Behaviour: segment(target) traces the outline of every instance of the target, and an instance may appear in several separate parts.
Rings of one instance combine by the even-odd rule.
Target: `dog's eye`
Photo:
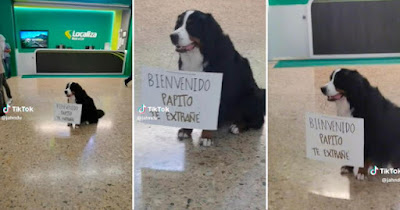
[[[192,24],[193,21],[190,19],[188,20],[187,20],[186,24],[188,25]]]

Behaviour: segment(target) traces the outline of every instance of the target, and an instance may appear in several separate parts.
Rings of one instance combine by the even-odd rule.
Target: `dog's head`
[[[80,95],[81,92],[83,92],[83,90],[81,86],[77,83],[73,82],[69,82],[66,86],[65,90],[64,92],[67,97],[70,97],[74,95]]]
[[[219,36],[223,35],[222,30],[211,14],[207,14],[200,11],[194,10],[188,10],[178,16],[176,23],[174,32],[170,35],[171,41],[176,47],[176,51],[180,53],[184,53],[192,50],[197,47],[201,49],[203,48],[207,48],[207,46],[215,45],[215,40],[217,40]]]
[[[321,88],[322,93],[327,96],[328,101],[336,101],[344,97],[352,97],[363,96],[365,93],[365,89],[369,87],[369,82],[360,74],[356,70],[352,70],[340,68],[333,71],[330,76],[330,81]]]

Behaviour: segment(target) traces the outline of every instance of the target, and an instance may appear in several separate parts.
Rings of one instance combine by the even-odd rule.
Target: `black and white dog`
[[[366,78],[365,78],[355,70],[343,69],[334,70],[330,77],[330,81],[325,86],[321,87],[322,93],[327,96],[328,101],[332,101],[336,102],[338,116],[364,118],[364,168],[360,168],[356,175],[357,179],[363,180],[367,175],[370,167],[374,165],[378,167],[392,167],[396,168],[400,167],[400,108],[395,105],[384,97],[376,87],[372,87]],[[342,173],[353,172],[353,167],[347,166],[342,166]]]
[[[190,10],[179,15],[175,26],[175,30],[170,36],[172,44],[176,46],[176,50],[179,54],[179,69],[185,71],[191,71],[218,72],[223,73],[223,80],[219,112],[218,121],[218,126],[220,127],[227,122],[231,122],[230,132],[237,134],[251,128],[258,129],[262,127],[264,123],[265,109],[265,89],[260,89],[255,82],[249,62],[236,51],[229,37],[224,34],[220,26],[216,21],[211,14],[206,14],[202,12],[194,10]],[[211,146],[212,131],[203,130],[200,143],[204,146]],[[192,129],[181,128],[178,133],[178,138],[186,138],[191,136]]]
[[[71,82],[67,84],[67,85],[64,92],[65,94],[68,98],[68,103],[71,103],[82,104],[81,124],[88,124],[97,123],[99,118],[103,117],[105,113],[101,110],[97,109],[91,97],[87,95],[86,91],[77,83],[73,82]],[[68,125],[71,126],[71,124]]]

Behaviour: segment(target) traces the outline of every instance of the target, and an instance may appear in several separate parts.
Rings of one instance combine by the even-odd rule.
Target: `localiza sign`
[[[68,30],[64,33],[67,38],[71,40],[79,40],[81,41],[85,39],[86,38],[96,38],[97,36],[97,32],[88,31],[84,32],[80,32],[73,30]]]

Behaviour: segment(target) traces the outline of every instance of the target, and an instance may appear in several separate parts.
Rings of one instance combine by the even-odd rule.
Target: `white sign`
[[[364,167],[364,120],[360,118],[351,118],[327,116],[311,113],[306,113],[306,147],[307,157],[311,159],[329,162],[334,162],[356,167]]]
[[[141,106],[137,112],[137,117],[138,121],[152,124],[186,128],[194,128],[212,130],[216,130],[218,125],[218,118],[222,81],[222,73],[189,72],[181,71],[167,71],[162,69],[143,67],[141,70],[142,73]]]
[[[67,103],[63,104],[59,103],[56,103],[54,106],[54,120],[57,121],[71,123],[76,124],[80,124],[81,119],[82,105],[83,104],[75,104]]]

